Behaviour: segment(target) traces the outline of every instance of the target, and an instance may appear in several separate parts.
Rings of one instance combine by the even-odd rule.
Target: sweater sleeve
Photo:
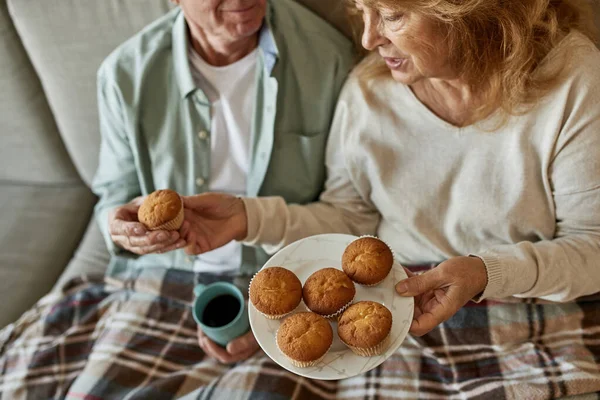
[[[267,253],[273,253],[290,243],[308,236],[325,233],[345,233],[357,235],[374,234],[381,217],[366,195],[371,192],[368,187],[357,187],[352,178],[349,167],[353,161],[346,150],[346,127],[349,119],[348,104],[343,100],[345,91],[343,89],[332,124],[326,152],[327,178],[324,191],[321,195],[319,201],[307,205],[287,204],[282,197],[243,198],[248,218],[248,233],[243,244],[255,246],[260,244]],[[360,181],[365,186],[368,182]]]
[[[533,297],[560,302],[564,302],[600,291],[600,94],[600,77],[596,74],[591,80],[589,76],[578,87],[577,96],[571,100],[570,111],[565,115],[564,124],[556,141],[548,173],[555,207],[556,227],[554,238],[537,242],[522,242],[517,244],[496,246],[477,254],[485,263],[488,274],[488,284],[481,297]]]

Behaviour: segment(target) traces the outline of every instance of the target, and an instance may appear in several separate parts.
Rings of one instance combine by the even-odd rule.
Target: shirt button
[[[198,137],[202,140],[204,140],[208,137],[208,133],[207,132],[203,130],[198,133]]]
[[[197,178],[196,181],[197,186],[203,186],[205,184],[205,180],[202,178]]]

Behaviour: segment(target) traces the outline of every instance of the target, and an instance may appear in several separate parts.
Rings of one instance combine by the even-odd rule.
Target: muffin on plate
[[[304,284],[302,292],[304,301],[307,307],[312,311],[327,318],[333,319],[339,316],[353,301],[356,291],[354,284],[343,271],[333,268],[325,268],[317,271],[310,275]]]
[[[324,318],[312,312],[303,312],[289,316],[283,321],[276,334],[276,343],[278,348],[289,360],[294,366],[302,368],[310,367],[315,365],[321,361],[333,343],[333,331],[328,321]]]
[[[177,192],[167,189],[155,191],[148,195],[138,210],[138,219],[147,229],[152,231],[157,230],[179,230],[184,220],[183,201]]]
[[[296,275],[289,270],[281,267],[271,267],[260,270],[251,280],[249,290],[249,297],[250,301],[259,312],[269,319],[280,319],[294,310],[299,304],[302,298],[302,284]]]
[[[368,286],[373,286],[378,284],[385,279],[391,270],[394,261],[394,257],[392,251],[386,243],[374,237],[362,237],[355,240],[348,245],[345,250],[342,257],[342,269],[354,282]]]
[[[338,321],[338,335],[341,341],[352,350],[355,354],[366,357],[380,355],[386,350],[389,343],[389,336],[392,325],[392,314],[386,307],[379,303],[370,301],[360,301],[349,307],[342,315]]]

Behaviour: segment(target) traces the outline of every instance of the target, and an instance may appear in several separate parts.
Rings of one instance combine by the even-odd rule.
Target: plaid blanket
[[[317,381],[299,377],[280,368],[261,352],[235,366],[224,366],[206,357],[197,345],[196,326],[191,315],[192,285],[194,281],[216,279],[181,271],[158,269],[143,269],[112,280],[77,279],[66,286],[62,293],[49,294],[19,320],[0,332],[0,399],[172,399],[383,399],[407,398],[496,399],[547,399],[600,391],[600,298],[590,298],[568,304],[554,304],[537,301],[489,302],[468,305],[449,321],[424,337],[409,337],[394,356],[377,368],[361,376],[339,381]]]

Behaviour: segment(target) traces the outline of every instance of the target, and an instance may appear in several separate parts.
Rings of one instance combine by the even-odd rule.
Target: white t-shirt
[[[205,92],[212,105],[211,112],[211,125],[208,139],[211,144],[211,178],[208,186],[210,191],[226,192],[235,195],[246,194],[246,185],[249,166],[251,129],[256,93],[255,75],[257,62],[257,53],[256,49],[243,58],[228,66],[216,67],[209,64],[190,46],[189,59],[193,78],[197,86]],[[201,272],[224,272],[238,269],[241,261],[241,243],[231,242],[221,248],[198,256],[194,264],[194,270]]]

